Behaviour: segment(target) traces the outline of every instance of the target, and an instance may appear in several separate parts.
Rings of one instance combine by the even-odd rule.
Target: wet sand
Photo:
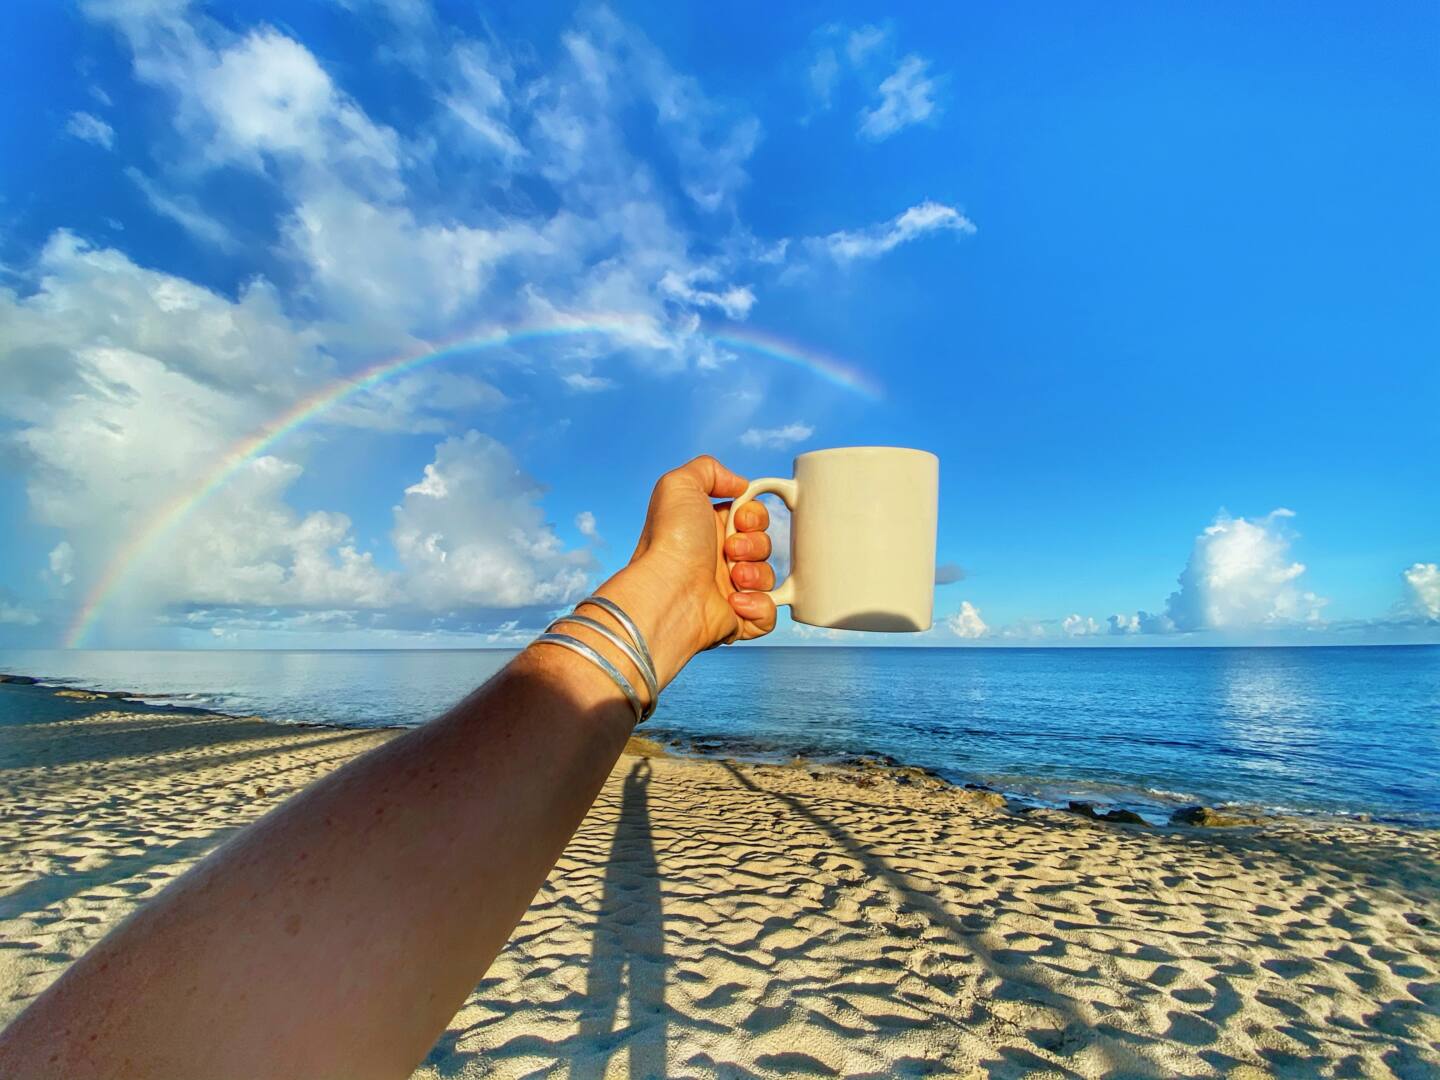
[[[950,787],[914,771],[867,767],[812,769],[667,758],[637,739],[507,946],[415,1075],[422,1077],[789,1076],[1433,1076],[1440,1072],[1440,834],[1373,825],[1280,821],[1242,829],[1155,828],[1090,821],[1062,811],[1011,812],[997,797]],[[0,683],[0,1023],[6,1022],[117,920],[263,811],[389,734],[285,726]]]

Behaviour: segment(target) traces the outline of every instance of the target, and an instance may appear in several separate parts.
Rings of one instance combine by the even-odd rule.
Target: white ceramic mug
[[[792,511],[790,575],[769,594],[777,606],[789,604],[793,620],[815,626],[883,632],[918,632],[932,626],[939,473],[938,457],[927,451],[890,447],[848,447],[807,452],[794,459],[794,479],[770,478],[756,480],[733,502],[727,524],[727,536],[735,533],[735,511],[762,493],[777,494]]]

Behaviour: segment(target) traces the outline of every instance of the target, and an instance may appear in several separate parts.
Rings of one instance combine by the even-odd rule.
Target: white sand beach
[[[1432,1076],[1440,1074],[1440,837],[1428,832],[1362,824],[1280,821],[1240,829],[1155,828],[1094,822],[1060,811],[1013,812],[985,793],[965,792],[910,771],[763,766],[663,757],[637,739],[506,948],[415,1075],[419,1077],[798,1076]],[[208,851],[301,786],[386,738],[387,733],[284,726],[9,684],[0,742],[0,1022],[7,1021],[110,927]]]

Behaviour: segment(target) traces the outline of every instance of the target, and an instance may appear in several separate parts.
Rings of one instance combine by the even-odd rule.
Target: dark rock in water
[[[1106,811],[1098,811],[1093,803],[1078,801],[1071,801],[1066,805],[1069,811],[1092,820],[1114,823],[1148,825],[1145,819],[1135,812],[1125,809],[1119,808]]]
[[[1180,808],[1171,815],[1170,824],[1203,827],[1230,827],[1261,824],[1259,819],[1224,813],[1202,805]]]
[[[0,674],[0,683],[8,683],[20,685],[34,685],[38,682],[38,678],[20,675]]]
[[[1149,823],[1140,815],[1127,809],[1118,808],[1097,815],[1102,820],[1115,823],[1146,825]]]

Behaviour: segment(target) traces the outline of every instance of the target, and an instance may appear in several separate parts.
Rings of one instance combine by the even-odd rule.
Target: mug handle
[[[726,539],[736,534],[735,517],[738,509],[759,495],[769,493],[778,495],[792,513],[796,510],[798,491],[796,480],[785,478],[762,478],[751,482],[743,494],[731,503],[726,525]],[[785,581],[767,594],[777,607],[794,605],[794,565]],[[733,569],[734,563],[727,558],[727,567]]]

